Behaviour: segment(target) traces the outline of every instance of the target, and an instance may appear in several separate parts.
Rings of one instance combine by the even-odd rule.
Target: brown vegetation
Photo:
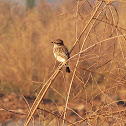
[[[18,95],[24,95],[37,96],[39,91],[46,84],[52,85],[46,89],[44,87],[41,93],[46,92],[40,100],[39,107],[39,115],[42,122],[46,121],[47,125],[54,117],[57,122],[63,122],[63,120],[70,125],[79,125],[77,126],[86,125],[96,126],[105,125],[107,126],[112,125],[125,125],[126,123],[125,107],[126,103],[126,80],[125,73],[126,65],[125,61],[126,51],[126,33],[125,10],[126,4],[121,2],[113,2],[93,1],[91,2],[83,0],[77,1],[66,1],[59,5],[53,6],[43,1],[38,7],[26,10],[22,7],[17,6],[13,4],[0,2],[0,82],[1,86],[0,91],[5,94],[9,94],[13,92]],[[58,38],[63,39],[65,44],[71,52],[71,58],[69,62],[71,70],[70,74],[66,74],[63,66],[61,71],[57,70],[57,73],[52,76],[59,63],[55,63],[55,59],[52,52],[53,46],[50,42]],[[54,102],[53,103],[52,107],[45,105],[45,107],[41,100],[44,96]],[[50,111],[54,113],[53,117],[46,110]],[[38,107],[37,105],[31,107],[36,110]],[[46,116],[43,113],[43,109],[45,110]],[[53,77],[49,80],[48,80],[51,76]],[[32,115],[32,109],[30,115]],[[54,115],[57,115],[58,112],[58,117]]]

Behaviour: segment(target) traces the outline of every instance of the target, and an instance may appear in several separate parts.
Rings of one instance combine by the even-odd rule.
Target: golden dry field
[[[0,124],[3,126],[11,126],[10,121],[13,126],[28,126],[29,123],[35,126],[113,126],[126,126],[126,11],[126,1],[124,0],[78,0],[65,0],[61,2],[60,0],[56,3],[50,3],[46,1],[41,1],[38,5],[34,6],[34,0],[28,0],[27,6],[25,6],[11,2],[4,2],[1,0],[0,3]],[[70,53],[69,65],[71,72],[66,74],[64,64],[59,63],[54,57],[53,52],[53,45],[51,42],[59,38],[63,40]]]

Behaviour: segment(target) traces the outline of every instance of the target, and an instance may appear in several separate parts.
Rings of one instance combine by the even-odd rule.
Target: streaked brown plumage
[[[53,52],[56,59],[60,62],[64,62],[70,58],[70,57],[69,53],[62,40],[60,39],[55,40],[57,41],[51,42],[55,44],[54,45]],[[70,73],[70,70],[68,66],[68,61],[66,64],[66,72]]]

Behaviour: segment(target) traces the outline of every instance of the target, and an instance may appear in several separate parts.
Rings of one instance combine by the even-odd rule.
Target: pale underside
[[[63,57],[59,56],[58,56],[54,53],[55,58],[60,62],[65,62],[65,59]]]
[[[56,59],[60,62],[64,62],[69,59],[69,53],[67,49],[63,44],[63,46],[59,46],[55,44],[54,43],[54,47],[53,52]],[[66,64],[68,64],[67,62]]]

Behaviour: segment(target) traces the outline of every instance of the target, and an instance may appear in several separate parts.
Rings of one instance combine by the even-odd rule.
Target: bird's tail
[[[66,72],[70,73],[70,69],[67,65],[66,70]]]

